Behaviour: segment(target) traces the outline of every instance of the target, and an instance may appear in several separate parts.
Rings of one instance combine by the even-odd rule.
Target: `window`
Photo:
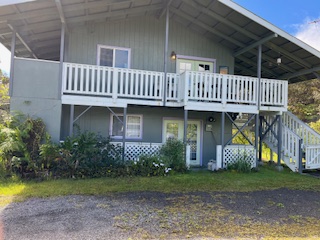
[[[123,68],[130,68],[130,61],[131,49],[127,48],[123,48],[110,46],[98,45],[98,51],[97,49],[98,54],[97,59],[97,65],[104,66],[114,67]]]
[[[141,139],[142,137],[142,116],[140,115],[127,115],[126,124],[126,138],[133,139]],[[123,132],[123,123],[122,125],[123,119],[123,115],[111,115],[111,120],[110,135],[115,138],[122,138]]]

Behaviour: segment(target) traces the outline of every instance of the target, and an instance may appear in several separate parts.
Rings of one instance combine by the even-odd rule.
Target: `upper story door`
[[[177,59],[177,68],[176,66],[177,73],[181,73],[180,74],[186,71],[205,71],[213,73],[214,71],[214,60],[212,61],[208,61],[196,60],[180,58],[181,59]]]

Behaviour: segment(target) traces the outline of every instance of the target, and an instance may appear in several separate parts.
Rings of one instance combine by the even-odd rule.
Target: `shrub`
[[[168,174],[171,169],[171,168],[166,167],[166,164],[161,160],[160,156],[148,155],[141,155],[137,160],[128,162],[129,174],[143,176],[163,176]]]
[[[10,175],[14,173],[17,173],[22,176],[28,176],[30,175],[35,176],[43,170],[43,166],[40,160],[39,155],[39,151],[40,145],[44,138],[45,132],[45,125],[41,119],[33,119],[27,116],[21,114],[9,118],[7,122],[3,125],[1,125],[0,134],[0,141],[1,139],[0,150],[1,158],[7,174]]]
[[[184,143],[181,141],[173,138],[169,138],[166,142],[161,148],[160,150],[160,154],[163,158],[168,167],[177,172],[186,172],[187,168],[186,163],[184,157]]]
[[[59,144],[55,144],[49,141],[42,145],[40,154],[43,160],[49,167],[49,169],[53,176],[58,177],[71,177],[76,178],[97,177],[108,176],[110,172],[115,173],[114,168],[124,169],[124,163],[122,160],[122,148],[111,144],[109,138],[105,138],[97,134],[89,132],[84,132],[76,136],[66,138],[65,141]]]
[[[227,165],[227,170],[232,170],[236,171],[240,173],[246,173],[251,172],[251,164],[249,160],[248,162],[248,156],[244,152],[243,155],[239,157],[236,161],[232,163]]]

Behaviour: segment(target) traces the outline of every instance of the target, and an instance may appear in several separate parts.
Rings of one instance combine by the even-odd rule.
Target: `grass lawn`
[[[285,168],[283,172],[278,172],[273,167],[265,166],[258,172],[243,174],[228,172],[193,171],[186,174],[180,174],[163,177],[142,177],[108,178],[73,180],[74,179],[52,180],[42,182],[10,180],[0,181],[0,206],[7,205],[14,201],[21,201],[33,197],[48,197],[78,194],[89,195],[105,195],[120,192],[145,191],[153,191],[171,193],[189,193],[166,199],[171,204],[166,204],[163,209],[149,206],[149,214],[141,210],[128,212],[114,216],[114,225],[118,228],[133,232],[140,239],[149,239],[154,236],[143,223],[137,230],[137,223],[152,219],[159,222],[159,226],[164,232],[159,238],[174,238],[212,237],[223,238],[227,237],[241,239],[280,239],[318,239],[320,224],[318,218],[304,217],[296,214],[284,214],[285,218],[274,223],[261,220],[238,213],[221,204],[227,200],[231,205],[236,201],[231,192],[249,192],[259,190],[271,190],[281,188],[304,190],[320,191],[320,179],[305,175],[300,175]],[[258,209],[252,209],[251,213],[260,216],[276,211],[286,211],[287,203],[277,202],[270,199],[267,204]],[[204,201],[197,195],[198,191],[207,193],[215,200],[210,203]],[[138,200],[150,202],[159,200],[155,198]]]
[[[320,179],[291,172],[288,168],[281,172],[276,171],[273,167],[265,166],[260,168],[259,172],[244,174],[228,172],[193,171],[186,174],[180,174],[163,177],[136,177],[114,178],[83,179],[75,180],[71,179],[53,180],[38,182],[31,181],[5,180],[0,181],[0,206],[6,205],[12,201],[22,201],[25,199],[33,197],[44,197],[61,196],[74,194],[93,195],[101,195],[119,192],[142,191],[177,192],[188,192],[203,191],[207,192],[222,191],[243,191],[241,192],[260,190],[267,190],[283,188],[320,191]]]

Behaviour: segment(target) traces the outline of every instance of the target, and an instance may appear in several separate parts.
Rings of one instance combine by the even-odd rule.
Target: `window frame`
[[[127,114],[126,117],[126,134],[125,139],[142,139],[143,135],[143,115],[141,114]],[[139,125],[140,127],[140,131],[139,133],[140,137],[128,137],[128,118],[130,117],[139,117],[140,119]],[[121,136],[112,135],[113,129],[113,122],[114,116],[123,117],[123,114],[111,114],[110,117],[110,123],[109,136],[113,139],[121,139],[123,138],[122,134]]]
[[[113,55],[112,66],[110,67],[115,67],[115,51],[118,50],[128,51],[128,65],[127,69],[130,69],[131,67],[131,48],[120,47],[107,45],[98,44],[97,47],[97,61],[96,61],[98,66],[102,66],[100,65],[100,61],[101,49],[109,49],[113,50]],[[106,67],[108,67],[107,65]]]

